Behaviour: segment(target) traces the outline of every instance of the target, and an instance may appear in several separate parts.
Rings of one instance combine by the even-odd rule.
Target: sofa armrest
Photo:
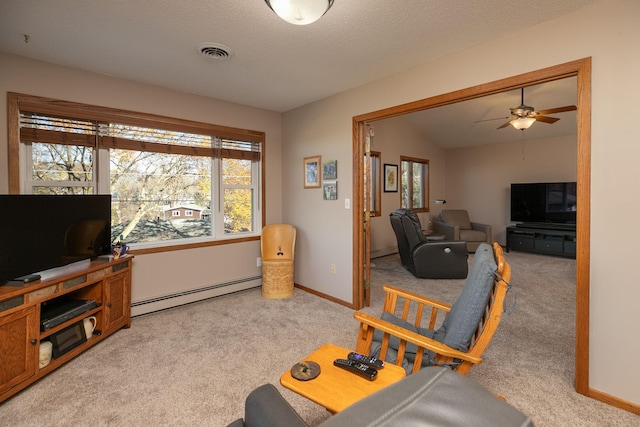
[[[476,381],[458,374],[446,368],[428,367],[363,399],[322,423],[320,427],[365,426],[391,427],[400,426],[455,426],[534,427],[531,419],[481,386]]]
[[[445,240],[455,241],[460,239],[459,235],[460,231],[459,226],[438,221],[433,223],[434,232],[438,234],[445,234]]]
[[[472,229],[475,230],[481,231],[485,233],[487,238],[486,242],[490,244],[492,243],[492,229],[491,225],[472,222],[471,223]]]
[[[245,415],[244,424],[241,424],[241,420],[237,420],[228,427],[242,426],[247,427],[277,427],[281,426],[294,427],[309,427],[305,422],[283,397],[277,389],[271,384],[265,384],[253,390],[247,397],[245,404]]]

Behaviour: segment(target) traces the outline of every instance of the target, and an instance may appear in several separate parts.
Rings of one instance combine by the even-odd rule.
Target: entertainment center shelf
[[[0,286],[0,402],[4,401],[119,330],[130,326],[132,256],[125,256],[118,259],[105,256],[73,266],[61,267],[54,277],[23,284],[15,282]],[[96,306],[80,313],[65,313],[63,322],[44,330],[41,324],[43,308],[71,300],[95,301]],[[56,341],[59,346],[47,366],[40,367],[40,347],[46,341]],[[95,330],[91,336],[86,337],[83,321],[90,317],[95,318]],[[73,345],[66,346],[71,339],[71,332],[65,336],[66,331],[73,331],[75,341]]]
[[[506,249],[508,253],[512,248],[512,250],[576,258],[576,233],[575,228],[568,226],[550,226],[544,229],[544,225],[528,226],[525,224],[521,225],[507,227],[507,244]]]

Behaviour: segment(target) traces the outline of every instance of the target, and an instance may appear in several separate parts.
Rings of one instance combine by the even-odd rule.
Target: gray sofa
[[[320,427],[351,427],[368,426],[389,427],[395,426],[410,427],[433,426],[487,426],[498,427],[517,426],[522,427],[533,426],[533,422],[525,415],[484,388],[476,382],[446,368],[428,367],[358,402],[323,422]],[[246,399],[245,410],[245,418],[234,421],[227,427],[308,427],[304,421],[286,401],[273,385],[265,384],[252,391]]]
[[[432,224],[435,232],[446,236],[446,240],[459,241],[465,241],[466,243],[468,252],[472,253],[476,251],[477,247],[484,242],[490,244],[492,243],[492,230],[491,225],[471,222],[467,210],[442,210],[439,215],[437,221]]]

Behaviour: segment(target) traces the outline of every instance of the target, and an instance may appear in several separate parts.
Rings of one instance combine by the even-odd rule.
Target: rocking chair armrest
[[[412,301],[430,306],[448,313],[451,309],[451,305],[446,303],[442,302],[408,291],[401,289],[388,285],[383,285],[383,290],[387,293],[395,294],[395,295],[403,297]]]
[[[359,340],[361,337],[363,325],[367,325],[374,329],[376,329],[413,344],[420,348],[430,350],[439,355],[463,360],[475,364],[480,364],[483,359],[455,349],[432,339],[393,324],[371,315],[361,312],[356,312],[353,317],[362,324],[360,325]],[[366,341],[369,337],[363,337]]]

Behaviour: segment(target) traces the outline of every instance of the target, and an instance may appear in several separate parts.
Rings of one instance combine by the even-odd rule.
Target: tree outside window
[[[401,207],[407,209],[411,209],[415,211],[429,211],[428,199],[429,177],[429,160],[400,156],[401,170]]]
[[[175,245],[189,239],[226,239],[259,233],[262,223],[260,206],[262,183],[262,148],[264,133],[238,130],[237,134],[249,133],[248,140],[232,139],[235,129],[220,128],[220,136],[216,135],[216,126],[191,122],[168,125],[164,118],[159,121],[125,118],[133,123],[115,123],[107,110],[103,121],[94,111],[89,119],[66,116],[63,108],[60,114],[39,113],[32,110],[18,111],[21,124],[18,141],[12,140],[9,144],[23,144],[25,155],[20,164],[27,171],[20,191],[29,194],[94,194],[110,192],[112,196],[112,239],[123,238],[128,244],[145,243]],[[87,110],[103,107],[82,106]],[[55,105],[66,102],[56,100]],[[48,104],[45,110],[52,111]]]

